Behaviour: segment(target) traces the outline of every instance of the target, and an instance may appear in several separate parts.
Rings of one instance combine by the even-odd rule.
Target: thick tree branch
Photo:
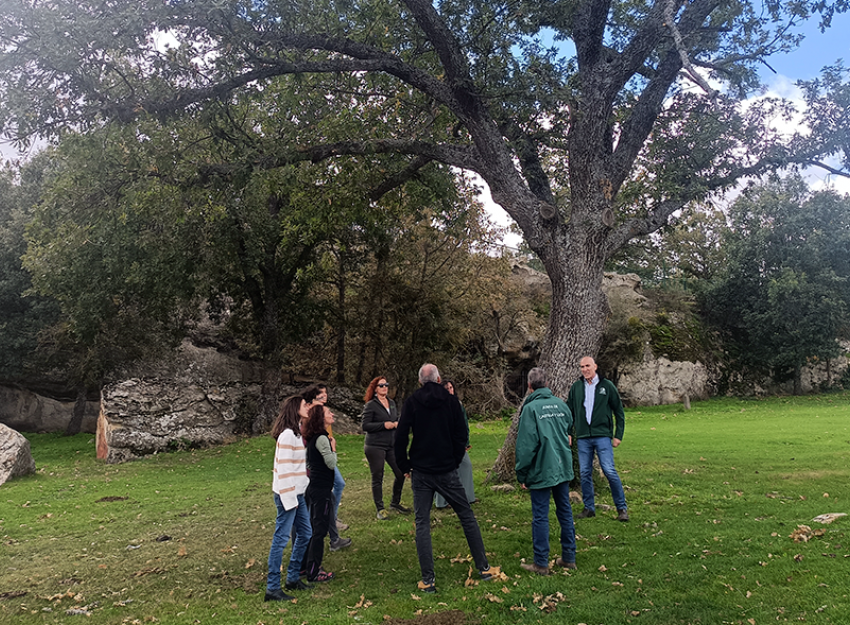
[[[431,158],[423,156],[418,156],[403,169],[390,176],[367,193],[367,197],[372,201],[376,201],[393,190],[401,186],[408,181],[416,177],[422,168],[432,162]]]
[[[471,147],[444,145],[423,142],[388,139],[384,140],[343,142],[296,147],[286,151],[259,159],[248,165],[261,170],[270,170],[301,162],[309,161],[315,163],[337,156],[392,154],[408,154],[418,156],[427,161],[433,160],[478,172],[484,171],[484,166]],[[228,177],[245,168],[245,164],[220,163],[200,167],[201,178]]]

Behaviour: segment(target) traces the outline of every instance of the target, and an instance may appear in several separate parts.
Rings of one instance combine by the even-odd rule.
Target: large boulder
[[[75,402],[71,400],[65,401],[48,397],[19,386],[0,385],[0,422],[18,431],[33,432],[64,432],[73,415]],[[96,431],[99,403],[95,401],[88,401],[86,404],[81,431],[92,434]]]
[[[157,452],[190,447],[202,447],[235,441],[240,432],[248,430],[256,412],[260,386],[255,384],[214,384],[187,383],[174,379],[129,379],[104,387],[102,391],[101,408],[97,430],[97,457],[111,463],[127,461]]]
[[[0,423],[0,486],[12,478],[33,473],[36,469],[35,462],[31,454],[29,441],[18,432]]]

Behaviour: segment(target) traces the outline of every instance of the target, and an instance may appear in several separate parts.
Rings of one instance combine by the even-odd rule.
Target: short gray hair
[[[528,376],[528,385],[534,390],[548,386],[547,372],[542,368],[536,367],[529,371]]]
[[[424,363],[419,371],[418,378],[420,384],[424,384],[427,382],[431,382],[438,383],[440,380],[440,375],[436,366],[429,363]]]

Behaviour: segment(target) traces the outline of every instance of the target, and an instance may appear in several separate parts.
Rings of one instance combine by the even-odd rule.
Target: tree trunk
[[[549,247],[547,255],[540,254],[552,283],[552,304],[547,333],[542,349],[539,365],[548,371],[549,386],[555,395],[566,399],[571,384],[579,375],[578,364],[581,358],[588,355],[595,357],[600,347],[605,324],[609,310],[607,299],[602,290],[602,282],[604,270],[604,254],[599,246],[587,246],[579,251],[562,241]],[[515,479],[515,449],[519,412],[517,412],[508,431],[505,441],[487,478],[487,482],[509,482]]]
[[[796,364],[794,368],[793,393],[796,397],[802,394],[802,386],[801,382],[802,372],[802,365]]]
[[[338,263],[337,288],[338,312],[336,346],[337,353],[336,372],[336,382],[341,385],[345,385],[345,350],[347,329],[346,308],[346,294],[345,261],[344,255],[341,251],[338,256]]]
[[[85,385],[77,385],[77,394],[71,420],[69,422],[63,435],[70,436],[75,435],[80,433],[85,411],[87,400],[87,390]]]

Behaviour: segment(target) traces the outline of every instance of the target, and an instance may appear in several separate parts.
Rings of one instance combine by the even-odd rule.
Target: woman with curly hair
[[[361,419],[362,430],[366,433],[364,447],[364,451],[370,468],[373,499],[377,510],[377,519],[384,520],[389,518],[388,512],[384,509],[383,488],[384,464],[388,464],[394,475],[394,480],[390,508],[404,514],[409,514],[410,510],[401,504],[401,498],[404,481],[404,476],[396,462],[394,450],[394,436],[398,423],[399,417],[395,402],[387,396],[389,385],[385,377],[379,376],[371,381],[364,396],[365,404]]]
[[[310,479],[306,492],[306,499],[309,507],[312,530],[312,536],[307,551],[306,575],[309,582],[326,582],[334,579],[334,573],[322,570],[322,564],[324,549],[324,539],[328,534],[334,503],[332,491],[334,480],[334,470],[337,465],[336,442],[328,433],[327,428],[334,423],[334,415],[328,407],[318,404],[308,409],[308,416],[302,432],[306,442],[307,465]]]
[[[307,472],[306,450],[302,440],[299,425],[302,415],[306,413],[306,404],[300,396],[286,398],[272,427],[271,435],[276,441],[273,471],[273,491],[277,514],[274,533],[268,560],[268,571],[265,601],[292,601],[294,597],[283,592],[281,585],[281,575],[282,555],[292,531],[294,537],[285,586],[286,590],[303,590],[310,587],[300,580],[300,566],[312,535],[310,520],[304,495],[309,483]]]

